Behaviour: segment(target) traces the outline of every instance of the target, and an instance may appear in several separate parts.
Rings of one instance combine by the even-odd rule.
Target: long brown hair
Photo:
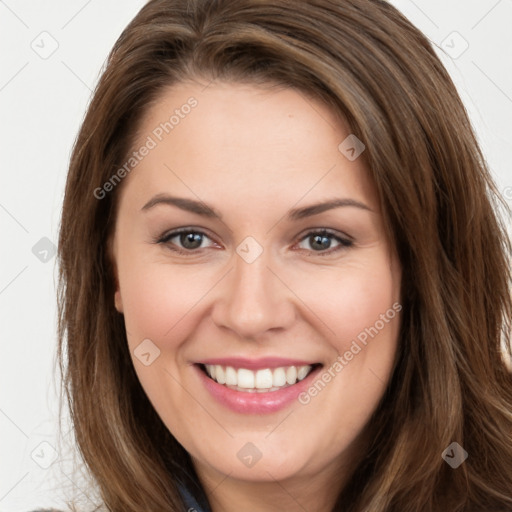
[[[115,283],[109,245],[116,221],[116,203],[122,183],[99,199],[97,193],[127,159],[143,115],[164,89],[178,82],[196,79],[285,85],[321,100],[348,122],[351,130],[367,146],[364,155],[378,194],[386,226],[398,252],[402,268],[403,319],[394,371],[386,392],[368,426],[371,441],[333,510],[347,512],[512,510],[512,376],[504,363],[502,347],[511,339],[511,245],[501,215],[507,209],[492,180],[455,87],[428,40],[393,7],[383,0],[150,0],[122,33],[110,54],[74,146],[66,185],[59,244],[59,360],[78,447],[109,511],[185,511],[176,483],[182,481],[201,497],[202,490],[188,454],[161,422],[139,383],[128,352],[123,316],[114,309]],[[467,450],[470,458],[454,470],[440,456],[453,441]]]

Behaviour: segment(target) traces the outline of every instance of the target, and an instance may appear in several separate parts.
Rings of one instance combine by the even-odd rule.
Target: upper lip
[[[288,358],[274,357],[270,356],[256,359],[243,358],[239,357],[219,358],[211,358],[198,361],[198,364],[209,365],[213,365],[230,366],[236,368],[241,368],[253,370],[269,368],[274,368],[290,366],[301,366],[318,364],[318,362],[314,362],[303,360]]]

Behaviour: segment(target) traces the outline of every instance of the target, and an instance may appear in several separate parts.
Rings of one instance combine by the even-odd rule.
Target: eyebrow
[[[190,212],[209,218],[217,218],[222,220],[222,215],[211,206],[203,202],[185,198],[171,196],[164,194],[158,194],[148,201],[141,209],[141,211],[147,211],[158,205],[171,205]],[[288,212],[287,216],[289,220],[294,221],[300,220],[304,218],[319,214],[332,209],[342,207],[354,207],[369,211],[373,210],[363,203],[353,199],[347,198],[337,198],[328,201],[316,203],[312,205],[304,207],[292,209]]]

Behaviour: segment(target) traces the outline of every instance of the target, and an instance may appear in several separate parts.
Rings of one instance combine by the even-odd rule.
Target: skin
[[[263,415],[236,413],[213,400],[191,365],[205,358],[234,356],[252,358],[279,356],[320,362],[327,368],[349,349],[353,340],[399,300],[401,272],[395,251],[385,236],[382,215],[362,157],[350,162],[337,147],[351,132],[325,105],[292,89],[226,83],[200,84],[194,81],[170,87],[144,116],[135,147],[139,147],[160,123],[193,96],[199,103],[137,166],[122,182],[112,249],[118,286],[114,299],[117,310],[124,315],[133,364],[145,392],[169,430],[190,454],[214,511],[329,510],[365,443],[363,430],[381,398],[390,377],[397,348],[399,313],[305,406],[296,401],[282,411]],[[162,204],[140,211],[151,198],[162,193],[206,202],[222,215],[222,221]],[[286,218],[288,210],[335,198],[350,198],[365,204],[369,210],[346,205],[292,222]],[[181,247],[179,235],[166,244],[154,242],[163,235],[182,226],[206,232],[200,248],[181,255],[170,248]],[[307,234],[321,228],[332,229],[341,239],[352,238],[353,246],[344,248],[333,236],[322,251]],[[236,253],[237,246],[250,235],[264,250],[250,265]],[[160,355],[146,367],[133,352],[145,338],[160,349]],[[252,468],[242,464],[236,453],[249,441],[263,454]]]

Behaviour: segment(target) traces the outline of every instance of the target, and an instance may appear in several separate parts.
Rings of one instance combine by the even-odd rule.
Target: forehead
[[[273,194],[276,201],[286,200],[296,202],[303,195],[315,192],[320,194],[335,193],[334,189],[368,198],[373,192],[362,157],[351,162],[340,149],[340,144],[351,134],[348,125],[325,104],[291,88],[261,86],[246,84],[216,82],[211,84],[179,83],[165,90],[146,112],[139,126],[137,139],[132,149],[136,151],[145,146],[150,148],[127,179],[137,183],[137,190],[152,193],[163,192],[162,188],[178,186],[201,197],[217,192],[233,199],[239,198],[242,207],[245,199],[243,191],[250,192],[251,196]]]

